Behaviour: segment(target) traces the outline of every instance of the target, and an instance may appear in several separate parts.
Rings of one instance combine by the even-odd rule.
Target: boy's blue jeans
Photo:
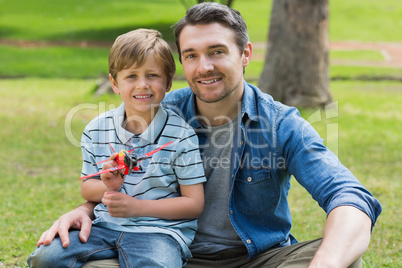
[[[80,267],[87,261],[94,260],[118,258],[121,267],[183,267],[183,261],[180,247],[175,239],[168,235],[155,233],[130,233],[115,231],[109,229],[92,226],[91,234],[86,243],[82,243],[78,238],[79,231],[71,231],[69,234],[70,244],[67,248],[63,248],[59,238],[54,239],[52,243],[48,246],[42,245],[35,250],[27,260],[29,267],[38,267],[42,268],[51,267]]]

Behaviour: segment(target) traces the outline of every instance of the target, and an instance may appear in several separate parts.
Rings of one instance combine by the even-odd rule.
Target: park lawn
[[[0,267],[26,267],[25,260],[33,249],[41,233],[50,226],[57,217],[80,204],[83,200],[80,195],[80,183],[78,179],[81,167],[81,152],[79,146],[80,135],[84,127],[93,117],[106,110],[117,106],[121,101],[118,95],[111,95],[96,97],[91,94],[94,84],[94,80],[74,79],[44,79],[31,78],[14,80],[0,80],[0,104],[3,111],[0,115],[0,135],[1,143],[0,158],[7,161],[2,167],[4,174],[2,181],[3,193],[0,197],[0,208],[2,212],[0,228]],[[401,218],[400,197],[401,187],[399,177],[402,171],[401,154],[402,149],[398,139],[402,130],[402,114],[397,103],[402,103],[402,84],[395,82],[358,82],[336,81],[331,83],[334,100],[339,108],[338,112],[327,110],[301,110],[303,117],[308,118],[324,138],[332,137],[331,146],[335,148],[342,162],[352,170],[357,177],[382,203],[383,211],[374,230],[369,249],[363,257],[366,267],[396,267],[401,266],[399,224]],[[321,236],[325,219],[325,214],[310,197],[304,189],[293,180],[289,198],[294,223],[292,233],[300,240],[314,239]],[[337,143],[333,141],[334,133],[327,133],[335,124],[338,130],[335,136]],[[185,82],[175,80],[173,88],[184,87]],[[322,120],[316,120],[317,112],[322,115]]]
[[[104,1],[84,0],[56,1],[39,0],[35,1],[25,0],[18,1],[0,0],[0,38],[10,40],[34,40],[39,42],[39,46],[16,47],[0,44],[0,77],[7,78],[23,77],[96,78],[107,74],[107,59],[110,46],[117,36],[130,30],[142,27],[154,28],[162,32],[164,38],[169,41],[173,41],[172,25],[185,14],[185,7],[177,0],[165,0],[155,3],[136,0]],[[382,1],[368,0],[349,1],[348,0],[330,1],[330,23],[329,27],[331,40],[351,40],[367,42],[392,42],[401,41],[397,33],[401,22],[402,2],[387,0]],[[331,77],[335,79],[401,79],[401,68],[374,68],[370,66],[341,66],[338,61],[373,61],[381,64],[386,62],[377,51],[331,51],[330,58],[337,64],[331,66]],[[272,0],[254,0],[246,1],[236,0],[232,6],[240,11],[247,22],[251,41],[256,44],[266,41]],[[252,60],[246,74],[247,79],[257,81],[263,67],[265,50],[256,46]],[[65,46],[40,46],[46,41],[62,42]],[[176,53],[177,71],[176,77],[183,77],[183,73]],[[104,47],[93,47],[84,45],[88,42],[101,42]],[[83,42],[83,47],[68,46],[74,41]]]
[[[2,59],[2,64],[0,64],[0,77],[7,78],[35,77],[48,78],[91,78],[96,79],[100,77],[105,77],[108,72],[108,55],[110,48],[91,48],[60,46],[40,47],[33,48],[27,47],[0,46],[0,59]],[[331,64],[330,70],[331,78],[336,79],[364,79],[368,80],[373,79],[397,79],[402,80],[402,72],[401,68],[396,68],[368,66],[347,66],[336,63]],[[370,60],[375,61],[381,64],[385,61],[379,53],[375,51],[332,51],[330,60]],[[265,51],[257,48],[254,53],[253,58],[246,70],[245,76],[247,80],[257,81],[263,69]],[[184,79],[184,75],[182,67],[178,59],[178,54],[174,53],[177,68],[176,75],[177,78]]]
[[[186,9],[179,0],[144,1],[138,0],[121,0],[117,1],[93,0],[51,0],[22,0],[18,1],[10,0],[0,0],[0,37],[7,39],[40,40],[106,40],[113,41],[117,35],[132,29],[143,27],[159,29],[167,40],[173,40],[171,26],[184,15]],[[401,1],[389,0],[358,0],[354,1],[342,0],[329,1],[330,15],[330,40],[349,40],[394,42],[401,41],[400,35],[396,34],[400,31],[402,6]],[[239,9],[248,25],[250,37],[252,42],[266,41],[267,37],[272,0],[235,0],[232,8]],[[182,1],[190,3],[192,1]]]

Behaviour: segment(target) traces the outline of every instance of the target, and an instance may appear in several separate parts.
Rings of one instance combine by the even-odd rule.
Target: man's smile
[[[206,80],[198,81],[198,83],[205,84],[210,84],[221,80],[223,78],[214,78],[216,79]]]

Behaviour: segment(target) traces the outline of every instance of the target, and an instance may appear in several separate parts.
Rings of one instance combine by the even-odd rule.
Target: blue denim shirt
[[[347,168],[342,165],[336,155],[327,149],[323,144],[323,140],[308,122],[302,118],[296,108],[289,107],[273,100],[270,95],[262,93],[257,87],[244,82],[244,93],[241,105],[241,121],[238,129],[234,134],[231,170],[232,178],[232,187],[229,201],[228,212],[232,225],[246,246],[250,258],[269,248],[289,245],[298,242],[290,233],[292,222],[287,197],[290,186],[291,174],[305,188],[324,210],[328,214],[333,209],[341,205],[353,206],[366,213],[371,219],[373,226],[382,209],[380,203],[364,187]],[[168,107],[178,113],[195,129],[199,139],[201,151],[206,139],[201,124],[197,119],[195,112],[195,97],[190,88],[186,87],[167,94],[163,103]]]

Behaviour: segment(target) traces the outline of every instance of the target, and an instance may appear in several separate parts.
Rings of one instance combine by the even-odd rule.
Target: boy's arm
[[[81,182],[81,194],[84,199],[91,202],[95,202],[100,203],[104,194],[104,193],[108,191],[108,189],[102,180],[96,179],[87,179],[87,180]]]
[[[97,179],[87,179],[81,183],[81,194],[84,199],[88,201],[100,203],[102,199],[105,192],[110,191],[120,191],[121,188],[124,181],[121,176],[121,170],[119,171],[108,172],[108,173],[101,174],[101,180]],[[112,168],[118,166],[117,162],[115,161],[117,154],[115,153],[110,156],[109,160],[103,165],[102,170]]]
[[[199,216],[203,210],[204,204],[204,192],[202,183],[191,185],[180,185],[181,197],[168,198],[156,200],[139,200],[125,194],[117,192],[106,192],[101,202],[108,207],[109,214],[114,217],[153,217],[167,219],[177,219],[194,218]]]

